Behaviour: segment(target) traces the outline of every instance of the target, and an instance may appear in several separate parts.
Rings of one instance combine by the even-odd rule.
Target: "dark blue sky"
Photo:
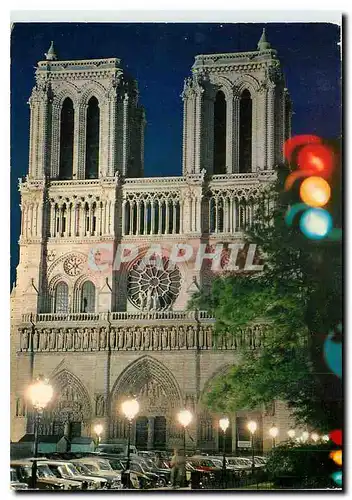
[[[201,23],[110,23],[16,23],[12,31],[11,50],[11,281],[14,282],[14,270],[18,260],[17,244],[20,228],[19,196],[17,189],[17,178],[26,174],[28,169],[29,109],[27,102],[34,84],[34,74],[36,63],[44,59],[44,55],[53,39],[59,59],[81,59],[115,57],[121,58],[123,66],[139,81],[140,100],[146,109],[147,123],[145,141],[145,176],[181,174],[182,134],[182,101],[180,97],[184,78],[188,76],[196,54],[255,50],[263,27],[267,27],[267,36],[273,47],[277,49],[286,77],[286,83],[293,101],[294,113],[292,127],[293,134],[312,133],[325,137],[335,137],[341,134],[340,101],[340,82],[341,70],[339,41],[340,35],[338,26],[324,23],[217,24]]]

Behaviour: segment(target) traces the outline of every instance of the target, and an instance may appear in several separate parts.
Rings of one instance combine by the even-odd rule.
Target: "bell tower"
[[[192,69],[192,76],[185,79],[182,96],[184,104],[183,150],[183,174],[200,173],[204,168],[210,175],[219,174],[247,173],[271,169],[283,160],[283,143],[290,133],[291,114],[289,97],[277,53],[267,40],[264,29],[255,51],[196,56]]]

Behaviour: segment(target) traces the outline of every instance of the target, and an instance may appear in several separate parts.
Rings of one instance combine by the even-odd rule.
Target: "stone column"
[[[232,168],[231,173],[239,173],[239,142],[240,120],[240,96],[234,94],[232,105],[232,135],[231,139],[232,143],[232,164],[228,166]]]
[[[258,91],[257,98],[257,105],[258,125],[257,148],[257,165],[259,170],[263,170],[266,168],[267,164],[267,115],[266,117],[267,109],[267,92],[266,88],[262,88]]]
[[[271,84],[268,89],[267,102],[267,163],[266,168],[271,169],[274,165],[274,152],[275,142],[274,119],[274,115],[275,93],[275,84]]]
[[[128,176],[128,162],[129,140],[129,97],[127,93],[125,93],[123,104],[123,129],[122,134],[123,132],[122,157],[122,175]]]
[[[50,177],[56,179],[59,175],[60,150],[60,128],[61,108],[59,103],[55,102],[52,106],[52,117],[51,146],[51,156]]]
[[[233,114],[234,102],[232,97],[226,97],[226,156],[226,165],[225,165],[227,173],[233,173],[233,153],[235,148],[233,138],[233,134],[235,123],[234,125]]]
[[[154,446],[154,431],[155,417],[148,417],[148,433],[147,448],[148,450],[152,450]]]
[[[202,97],[203,89],[199,86],[196,93],[195,112],[195,146],[194,171],[196,173],[200,173],[202,167],[201,163],[202,163],[203,152],[201,147],[202,127],[203,123],[202,116]]]

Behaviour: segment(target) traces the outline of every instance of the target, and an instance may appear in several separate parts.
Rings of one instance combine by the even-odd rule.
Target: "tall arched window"
[[[100,113],[98,101],[94,96],[88,101],[86,134],[86,160],[85,177],[86,179],[97,178],[99,170],[99,143]]]
[[[57,313],[67,313],[68,311],[68,285],[64,282],[62,281],[57,284],[55,288],[54,299],[54,312]]]
[[[214,157],[213,170],[214,174],[221,174],[226,173],[226,102],[224,93],[220,90],[216,95],[214,106]]]
[[[72,179],[73,171],[73,155],[74,133],[74,112],[73,103],[70,98],[65,98],[61,111],[60,136],[60,148],[59,171],[59,179]]]
[[[82,288],[81,297],[81,312],[86,313],[95,312],[95,288],[94,284],[90,281],[87,281],[83,284]]]
[[[247,90],[243,90],[240,101],[240,117],[239,158],[239,173],[251,172],[252,168],[252,108],[252,101],[250,92]]]

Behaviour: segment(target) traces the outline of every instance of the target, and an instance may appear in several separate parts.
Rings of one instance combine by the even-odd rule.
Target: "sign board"
[[[237,444],[238,448],[250,448],[251,446],[251,441],[238,441]]]

